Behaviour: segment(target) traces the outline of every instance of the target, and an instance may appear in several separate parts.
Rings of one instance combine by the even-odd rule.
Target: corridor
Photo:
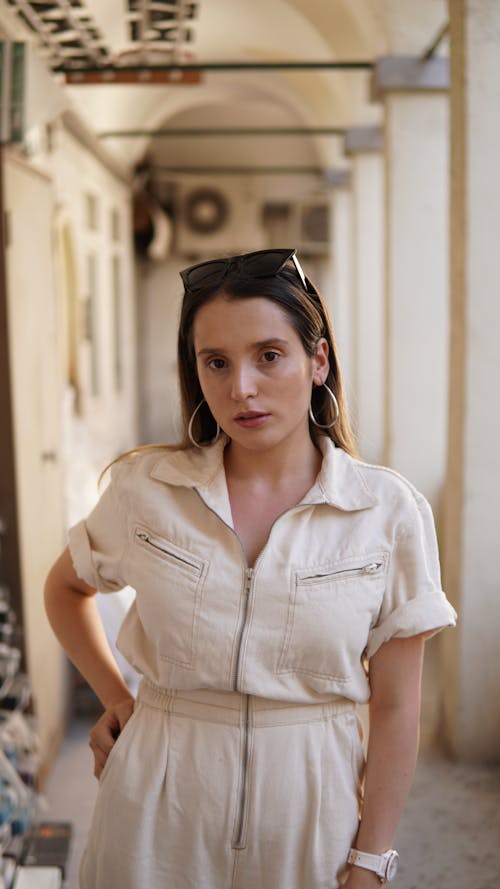
[[[0,303],[0,603],[5,619],[0,631],[8,690],[18,668],[29,686],[25,707],[35,717],[39,776],[48,776],[41,818],[72,821],[74,837],[66,889],[77,889],[77,870],[96,793],[85,721],[66,718],[75,708],[74,676],[45,612],[42,589],[72,527],[89,515],[105,486],[98,483],[102,469],[123,453],[149,443],[187,441],[208,410],[206,394],[193,367],[185,376],[200,385],[184,405],[178,372],[192,341],[176,338],[183,292],[179,270],[231,255],[231,271],[242,270],[241,254],[296,252],[291,273],[298,273],[307,312],[318,308],[304,274],[321,293],[335,328],[328,354],[339,354],[349,419],[362,461],[400,473],[429,501],[435,522],[440,556],[405,560],[405,564],[433,568],[425,582],[408,581],[396,570],[394,590],[414,598],[443,590],[458,614],[458,626],[427,643],[421,725],[421,754],[412,791],[395,843],[402,859],[396,889],[500,889],[500,605],[498,571],[500,484],[500,413],[491,396],[500,389],[498,220],[500,216],[500,1],[492,0],[184,0],[0,0]],[[201,608],[201,561],[183,561],[184,535],[168,528],[162,536],[174,539],[174,567],[190,591],[199,582],[183,635],[190,655],[175,659],[172,638],[161,652],[162,666],[192,664],[194,628],[212,626]],[[112,595],[96,597],[101,621],[126,683],[136,680],[131,666],[114,646],[119,627],[140,586],[134,577],[120,574]],[[346,550],[333,552],[327,563],[342,561],[339,584],[354,571],[376,585],[387,554],[350,566],[352,537],[346,534]],[[225,642],[233,644],[236,688],[251,610],[249,570],[237,632]],[[132,538],[142,554],[170,565],[171,553],[144,537],[143,518]],[[334,435],[337,419],[315,415],[312,388],[301,419]],[[268,411],[243,405],[232,419],[245,435]],[[424,527],[420,512],[391,537],[404,547]],[[280,661],[293,636],[297,598],[290,597]],[[162,596],[153,629],[173,626]],[[5,838],[16,821],[6,806]],[[303,675],[328,678],[321,665]],[[290,405],[295,410],[298,391],[289,385]],[[365,647],[358,646],[356,666],[364,662]],[[390,672],[404,681],[410,670]],[[390,756],[390,778],[399,774]]]

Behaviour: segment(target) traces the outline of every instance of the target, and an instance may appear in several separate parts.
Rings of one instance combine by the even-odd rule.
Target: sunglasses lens
[[[279,273],[285,264],[294,254],[295,250],[277,249],[275,250],[263,250],[225,259],[210,260],[206,262],[197,264],[182,271],[181,276],[186,288],[192,292],[204,289],[206,287],[215,287],[223,280],[225,275],[233,265],[241,275],[252,277],[271,277]],[[305,287],[305,280],[301,277]]]
[[[242,273],[249,276],[264,277],[276,275],[290,256],[290,251],[276,250],[268,250],[270,251],[252,253],[243,257],[240,264],[240,268]]]
[[[208,286],[217,284],[223,276],[228,263],[224,260],[214,260],[194,266],[186,270],[182,275],[184,282],[190,290],[198,290]]]

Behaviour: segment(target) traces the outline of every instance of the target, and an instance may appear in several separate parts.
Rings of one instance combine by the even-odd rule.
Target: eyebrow
[[[288,340],[276,337],[252,343],[251,347],[256,349],[263,348],[273,345],[279,344],[284,345],[288,345]],[[201,356],[207,354],[217,353],[224,352],[224,349],[217,347],[211,348],[205,348],[198,351],[196,355]]]

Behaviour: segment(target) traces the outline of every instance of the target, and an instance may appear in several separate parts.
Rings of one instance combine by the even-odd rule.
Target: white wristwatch
[[[354,865],[367,869],[376,873],[380,879],[382,884],[390,882],[395,878],[398,868],[399,856],[397,851],[391,849],[380,855],[364,852],[351,848],[348,858],[348,863]]]

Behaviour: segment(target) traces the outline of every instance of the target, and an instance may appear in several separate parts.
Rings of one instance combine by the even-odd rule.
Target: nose
[[[231,381],[231,396],[234,401],[239,402],[243,402],[257,394],[257,387],[254,370],[246,364],[242,364],[234,366]]]

